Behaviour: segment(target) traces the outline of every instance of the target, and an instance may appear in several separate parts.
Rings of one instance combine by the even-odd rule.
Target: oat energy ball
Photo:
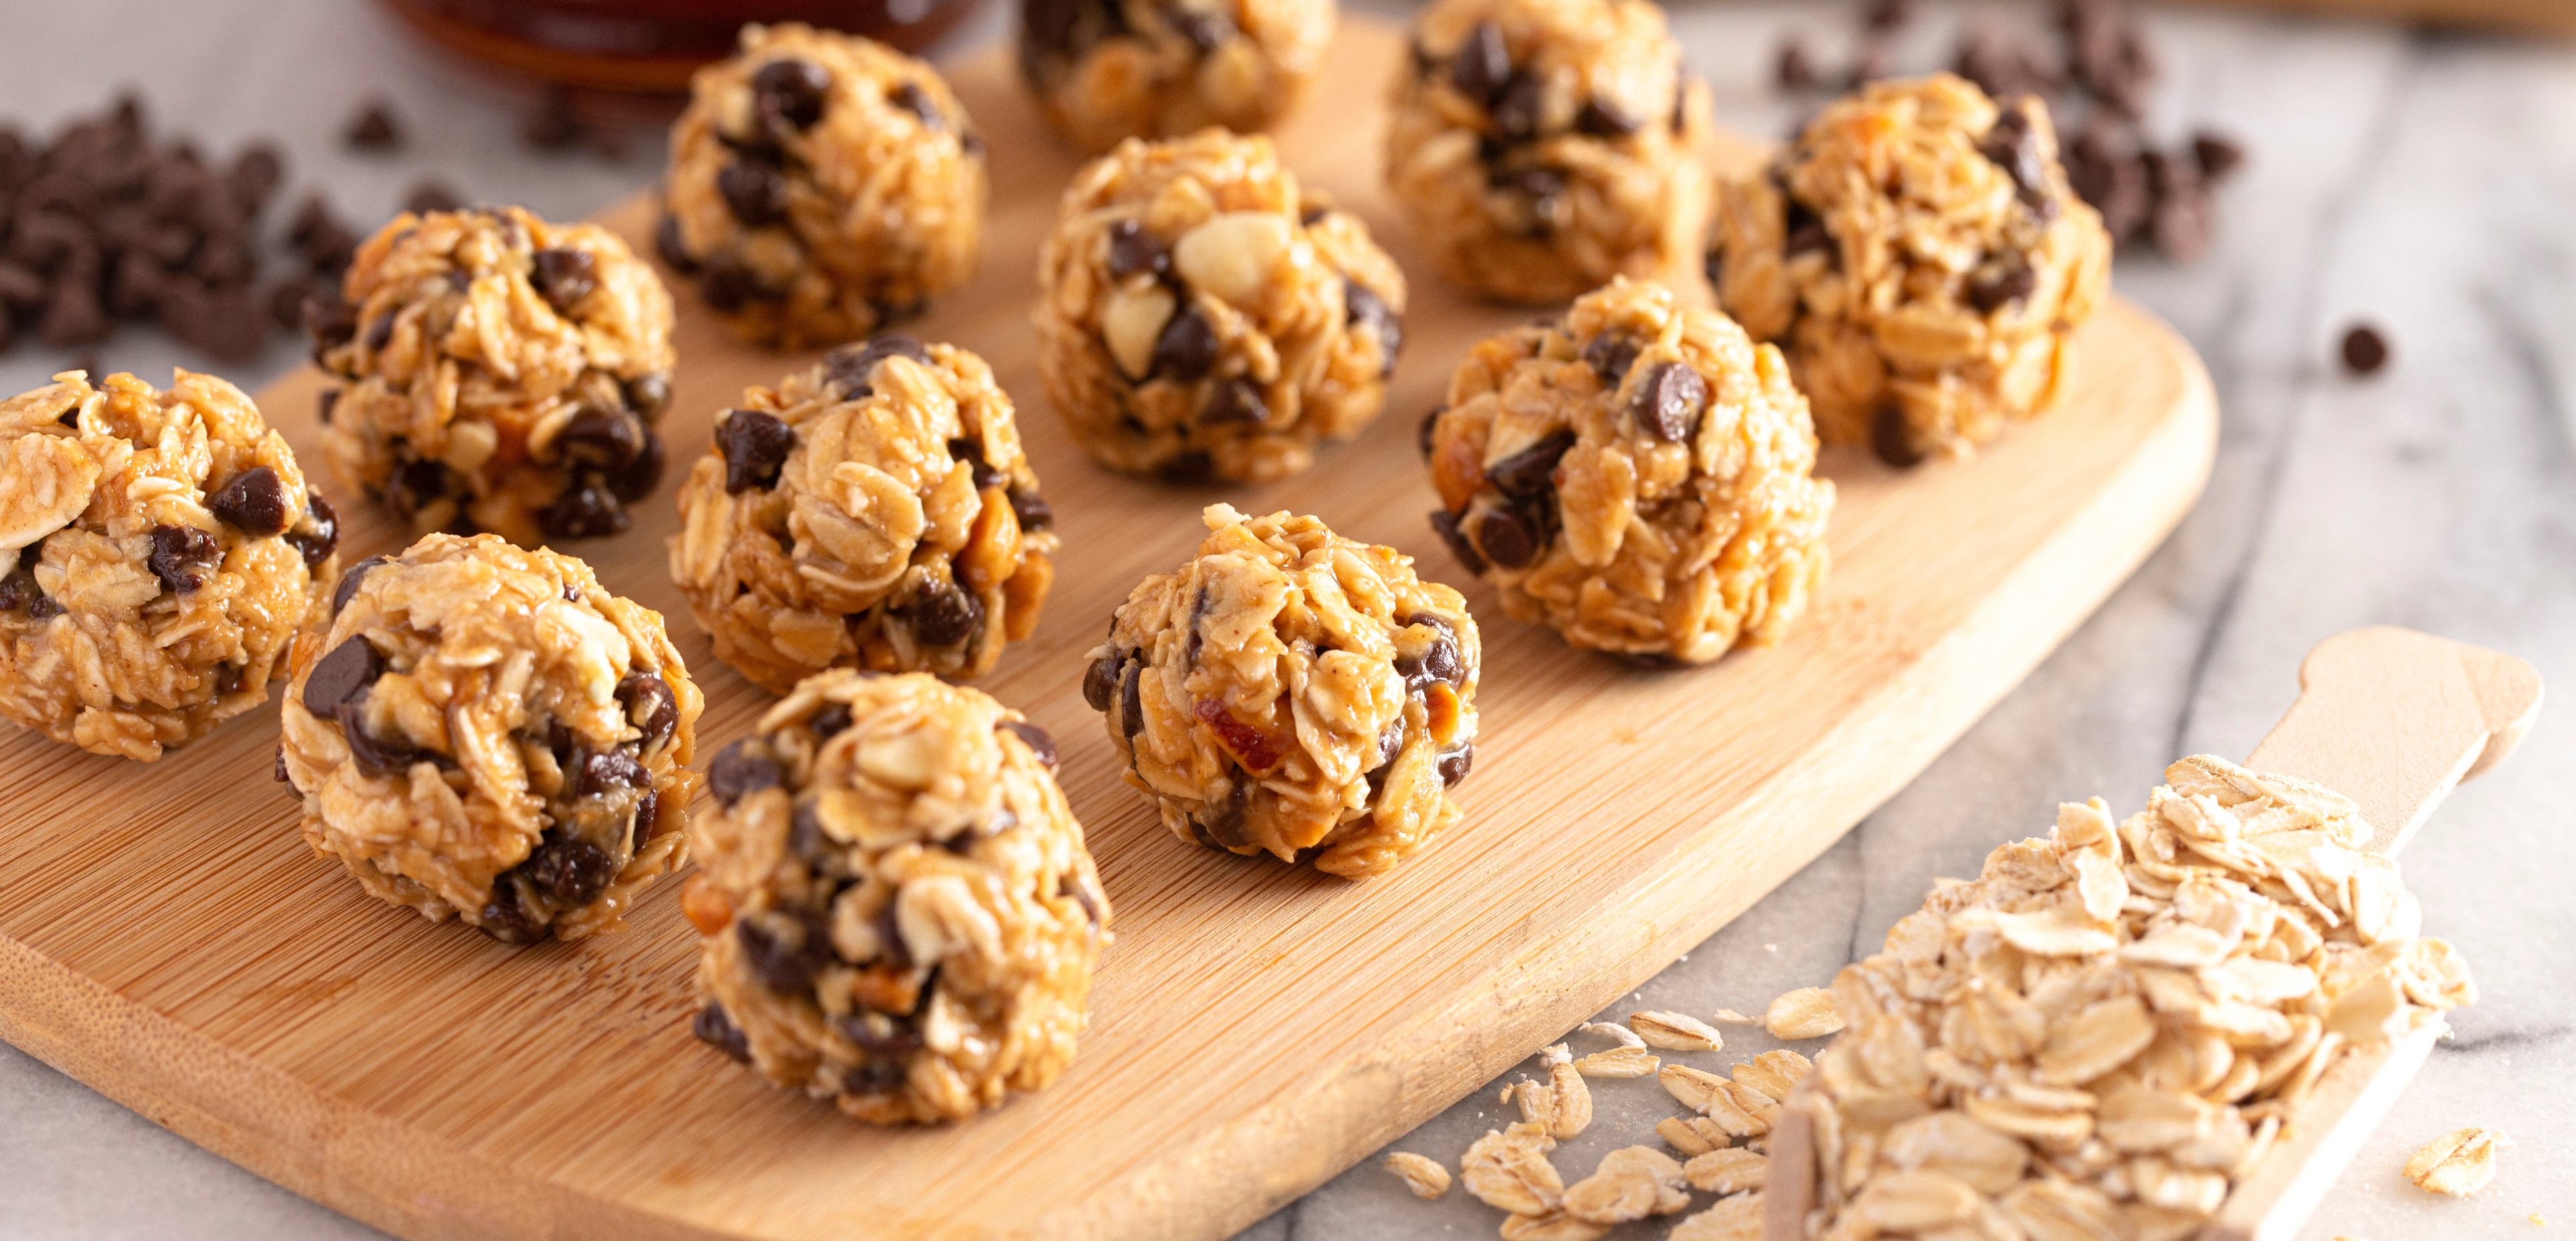
[[[1125,779],[1154,799],[1164,824],[1183,839],[1249,856],[1262,852],[1354,880],[1384,873],[1463,816],[1446,791],[1466,776],[1472,762],[1481,646],[1477,625],[1457,590],[1416,577],[1410,557],[1337,535],[1315,517],[1276,513],[1255,519],[1219,503],[1202,514],[1211,532],[1188,564],[1144,579],[1116,611],[1107,641],[1093,652],[1083,691],[1128,761]]]
[[[1945,74],[1919,80],[1877,83],[1827,108],[1771,168],[1723,186],[1707,263],[1722,304],[1756,338],[1781,344],[1827,443],[1867,443],[1893,465],[1910,465],[1931,454],[1962,458],[2012,420],[2038,415],[2056,402],[2071,374],[2073,333],[2106,298],[2112,245],[2099,216],[2069,186],[2045,103],[2026,95],[1998,109],[1973,83]]]
[[[743,27],[739,54],[695,73],[690,103],[672,130],[659,251],[676,270],[697,275],[701,297],[742,337],[761,346],[793,350],[856,340],[921,312],[931,297],[969,280],[979,260],[987,187],[984,146],[963,106],[933,67],[865,38],[791,24]]]
[[[1111,468],[1183,481],[1280,479],[1309,467],[1318,440],[1350,438],[1378,414],[1402,339],[1404,277],[1359,219],[1299,184],[1266,137],[1241,137],[1213,129],[1157,144],[1131,141],[1081,171],[1067,190],[1040,259],[1041,300],[1034,313],[1045,389],[1084,451]]]
[[[696,463],[679,495],[682,529],[670,544],[671,573],[724,661],[776,694],[828,666],[927,671],[964,680],[990,671],[1007,644],[1032,634],[1054,573],[1053,515],[1018,438],[1011,402],[980,357],[963,349],[890,334],[829,352],[818,365],[771,388],[754,387],[718,418],[711,451]]]
[[[94,388],[80,371],[63,372],[51,384],[0,402],[0,717],[90,751],[148,762],[266,701],[269,681],[282,673],[294,633],[322,604],[336,566],[337,522],[331,506],[308,488],[292,452],[241,390],[219,379],[182,370],[166,392],[120,373]]]
[[[1081,830],[1053,776],[1057,752],[1047,733],[986,695],[921,674],[883,675],[839,668],[807,679],[711,764],[714,805],[691,825],[702,874],[690,883],[683,909],[702,935],[695,1032],[778,1086],[799,1089],[865,1121],[887,1124],[961,1119],[1052,1082],[1072,1057],[1111,914]]]
[[[391,504],[417,533],[490,531],[526,547],[550,538],[597,538],[627,529],[630,506],[656,489],[664,467],[664,447],[654,429],[670,394],[672,303],[656,274],[613,234],[590,224],[553,225],[517,207],[400,215],[362,245],[344,279],[343,300],[317,302],[306,310],[319,364],[346,385],[323,396],[328,460],[341,482]]]
[[[1836,497],[1832,483],[1811,477],[1818,449],[1806,407],[1777,348],[1755,344],[1722,313],[1680,307],[1668,288],[1621,279],[1575,302],[1563,320],[1519,327],[1476,345],[1451,378],[1447,404],[1424,422],[1422,443],[1443,508],[1430,516],[1433,527],[1463,563],[1495,585],[1512,617],[1554,626],[1570,644],[1654,666],[1712,662],[1738,644],[1770,644],[1794,623],[1828,572],[1825,527]]]
[[[1022,0],[1018,53],[1022,76],[1050,123],[1085,151],[1102,153],[1125,138],[1170,138],[1214,125],[1245,134],[1267,128],[1287,114],[1319,71],[1338,17],[1336,0]]]
[[[687,806],[703,777],[687,769],[702,699],[656,613],[605,590],[583,561],[546,550],[522,550],[493,535],[431,534],[397,556],[362,560],[340,578],[327,628],[297,638],[278,771],[303,796],[302,835],[317,854],[338,859],[371,895],[442,921],[452,913],[504,943],[526,944],[554,935],[569,940],[617,930],[641,890],[684,863]]]
[[[1490,298],[1531,303],[1569,300],[1617,275],[1687,281],[1708,216],[1708,174],[1700,153],[1710,137],[1708,90],[1688,70],[1659,6],[1644,0],[1440,0],[1422,12],[1414,30],[1411,58],[1396,81],[1386,152],[1386,180],[1447,279]]]

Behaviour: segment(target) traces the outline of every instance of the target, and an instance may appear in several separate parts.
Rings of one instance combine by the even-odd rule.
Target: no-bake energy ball
[[[1828,570],[1824,530],[1835,499],[1833,484],[1811,477],[1818,447],[1806,407],[1777,348],[1755,344],[1722,313],[1682,307],[1662,285],[1619,280],[1574,302],[1563,321],[1524,326],[1480,343],[1457,368],[1444,406],[1424,422],[1422,444],[1443,506],[1431,523],[1461,561],[1495,585],[1512,617],[1554,626],[1570,644],[1655,666],[1712,662],[1739,643],[1768,644],[1795,622]]]
[[[833,350],[818,365],[772,388],[754,387],[718,418],[712,450],[694,466],[678,497],[682,526],[670,547],[671,572],[724,661],[773,692],[785,693],[805,676],[835,665],[970,678],[991,670],[1007,643],[1031,635],[1053,576],[1053,516],[1018,438],[1012,404],[980,357],[963,349],[892,334]]]
[[[344,279],[343,298],[308,305],[317,362],[346,386],[325,393],[321,413],[329,462],[342,483],[388,502],[419,533],[489,531],[525,547],[549,538],[599,538],[628,528],[628,506],[653,492],[663,472],[664,448],[654,429],[670,394],[672,303],[655,273],[616,236],[592,224],[553,225],[518,207],[400,215],[362,245]]]
[[[1266,129],[1290,111],[1320,68],[1335,28],[1336,0],[1023,0],[1019,52],[1021,73],[1049,121],[1083,150],[1098,154],[1123,139],[1178,136],[1213,125],[1243,133]]]
[[[1278,479],[1307,469],[1317,440],[1351,437],[1377,414],[1402,341],[1403,275],[1357,218],[1301,187],[1266,137],[1241,137],[1211,128],[1187,138],[1153,143],[1131,141],[1082,170],[1063,195],[1058,223],[1040,253],[1041,300],[1034,313],[1045,389],[1081,447],[1104,466],[1183,481]]]
[[[240,390],[220,379],[179,370],[171,388],[160,392],[127,373],[110,376],[97,388],[74,370],[0,404],[0,717],[90,751],[148,762],[266,700],[271,676],[281,674],[296,630],[324,605],[339,535],[332,507],[308,488],[292,452]]]
[[[828,1100],[860,1120],[887,1124],[961,1119],[1052,1082],[1072,1057],[1111,914],[1081,831],[1053,777],[1056,749],[1045,732],[977,690],[952,687],[926,674],[885,675],[841,669],[809,677],[711,765],[714,802],[691,826],[701,871],[682,902],[702,939],[696,1033],[776,1084]]]
[[[1708,91],[1687,69],[1659,6],[1646,0],[1438,0],[1416,22],[1411,58],[1397,79],[1386,153],[1386,179],[1446,278],[1490,298],[1529,303],[1564,301],[1617,276],[1688,280],[1706,223],[1710,188],[1701,150],[1710,135]]]
[[[1707,267],[1722,304],[1755,338],[1781,343],[1827,443],[1870,443],[1881,457],[1901,467],[1930,455],[1965,456],[2011,421],[2043,412],[2058,398],[2072,370],[2072,335],[2106,298],[2112,246],[2098,214],[2070,189],[2045,104],[2027,95],[1999,108],[1970,82],[1946,75],[1877,84],[1826,109],[1773,167],[1723,186]]]
[[[316,853],[339,860],[371,895],[441,921],[453,913],[500,941],[517,944],[617,931],[640,891],[684,862],[687,805],[703,777],[687,769],[702,699],[656,613],[605,590],[583,561],[546,550],[522,550],[492,535],[432,534],[400,555],[361,560],[337,584],[328,628],[296,639],[295,678],[284,707],[278,774],[303,796],[302,834]]]
[[[1279,513],[1253,519],[1219,503],[1202,514],[1211,532],[1188,564],[1144,579],[1116,611],[1107,642],[1093,652],[1083,691],[1127,761],[1126,780],[1153,798],[1165,825],[1183,839],[1245,855],[1263,853],[1355,880],[1385,872],[1463,816],[1447,792],[1472,765],[1481,649],[1478,628],[1457,590],[1418,578],[1409,556],[1337,535],[1316,518]]]
[[[987,189],[984,146],[962,105],[933,67],[870,40],[795,24],[744,26],[737,56],[696,72],[690,104],[672,129],[659,252],[676,270],[697,275],[701,295],[742,337],[758,345],[793,350],[855,340],[921,312],[930,298],[970,279],[979,259]]]

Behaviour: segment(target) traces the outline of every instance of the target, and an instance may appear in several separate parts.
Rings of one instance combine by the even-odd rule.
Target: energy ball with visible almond
[[[2060,398],[2073,368],[2073,335],[2107,298],[2111,244],[2098,213],[2071,190],[2045,103],[2028,95],[1999,107],[1971,82],[1946,74],[1916,80],[1878,83],[1827,108],[1771,167],[1724,185],[1706,264],[1723,306],[1756,338],[1782,346],[1826,443],[1870,444],[1889,463],[1906,467],[1930,455],[1965,457],[2011,422],[2043,413]]]
[[[890,1124],[959,1120],[1050,1084],[1072,1058],[1111,914],[1080,827],[1055,780],[1056,746],[1044,731],[979,691],[950,686],[926,674],[883,675],[839,668],[807,679],[710,765],[713,804],[690,825],[701,874],[688,885],[682,908],[702,934],[695,1032],[774,1084],[820,1098],[867,1122]]]
[[[1048,120],[1085,152],[1104,152],[1123,139],[1179,136],[1213,125],[1244,133],[1267,129],[1293,108],[1320,69],[1337,21],[1336,0],[1022,0],[1018,50],[1021,73]]]
[[[772,349],[802,349],[857,340],[920,313],[931,298],[967,281],[977,268],[988,188],[984,146],[961,103],[933,67],[866,38],[792,24],[744,26],[737,55],[695,73],[690,104],[672,129],[659,251],[674,268],[696,276],[702,299],[744,339]]]
[[[1153,799],[1166,826],[1183,839],[1245,855],[1262,853],[1354,880],[1384,873],[1463,816],[1448,792],[1472,765],[1481,649],[1478,627],[1457,590],[1417,577],[1411,557],[1337,535],[1316,517],[1276,513],[1255,519],[1219,503],[1202,513],[1209,532],[1190,562],[1142,581],[1115,613],[1108,640],[1093,652],[1083,691],[1128,763],[1124,778]]]
[[[659,486],[665,451],[655,428],[670,395],[672,303],[656,274],[616,236],[593,224],[554,225],[519,207],[399,215],[360,247],[337,295],[307,306],[317,361],[345,385],[324,397],[325,451],[339,481],[387,503],[417,532],[496,533],[520,545],[612,535],[630,526],[629,508]]]
[[[271,678],[284,674],[291,641],[309,615],[321,612],[336,565],[337,522],[331,506],[307,487],[294,455],[245,394],[224,380],[180,370],[167,391],[120,372],[94,388],[81,371],[67,371],[45,386],[0,402],[0,717],[95,753],[149,762],[266,701]]]
[[[493,535],[431,534],[397,556],[362,560],[339,579],[326,625],[296,640],[294,680],[284,707],[279,771],[303,799],[302,833],[316,853],[338,860],[370,895],[441,921],[453,914],[506,944],[615,932],[643,889],[687,860],[683,830],[690,800],[703,777],[687,769],[703,699],[656,613],[606,590],[583,561],[545,549],[523,550]]]
[[[1722,313],[1684,307],[1661,285],[1618,280],[1576,301],[1564,317],[1514,329],[1476,345],[1452,377],[1446,405],[1424,423],[1422,443],[1442,506],[1430,522],[1463,563],[1495,586],[1512,617],[1553,626],[1571,644],[1654,666],[1709,663],[1740,643],[1769,644],[1797,619],[1827,573],[1825,527],[1836,496],[1832,483],[1811,477],[1818,447],[1807,409],[1777,348],[1756,344]]]
[[[1242,137],[1213,128],[1180,140],[1126,143],[1082,170],[1062,198],[1058,221],[1040,256],[1039,363],[1048,394],[1084,451],[1111,468],[1181,481],[1278,479],[1307,469],[1318,441],[1352,437],[1378,413],[1401,345],[1405,279],[1360,219],[1301,186],[1266,136]]]
[[[1708,172],[1700,152],[1710,137],[1708,89],[1689,72],[1660,7],[1645,0],[1438,0],[1416,19],[1411,54],[1394,85],[1394,112],[1386,142],[1386,179],[1445,278],[1487,297],[1526,303],[1563,302],[1620,275],[1690,283],[1709,209]]]
[[[718,414],[712,449],[695,464],[678,497],[682,528],[670,543],[671,572],[724,661],[773,692],[785,693],[804,677],[834,665],[934,673],[964,680],[990,671],[1008,643],[1031,635],[1053,577],[1054,518],[1019,440],[1011,400],[974,352],[897,333],[833,350],[814,368],[745,392],[738,407]]]

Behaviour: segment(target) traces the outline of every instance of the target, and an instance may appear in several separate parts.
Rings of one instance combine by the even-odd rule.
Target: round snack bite
[[[1104,152],[1123,139],[1178,136],[1213,125],[1245,133],[1266,129],[1290,111],[1320,69],[1334,30],[1338,6],[1331,0],[1023,0],[1018,56],[1022,76],[1052,125],[1088,153]]]
[[[1817,446],[1806,408],[1776,347],[1755,344],[1722,313],[1682,307],[1662,285],[1619,280],[1574,302],[1563,322],[1527,325],[1484,341],[1460,364],[1449,385],[1448,404],[1424,421],[1422,444],[1443,506],[1431,523],[1463,563],[1495,585],[1512,617],[1554,626],[1570,644],[1657,667],[1711,662],[1739,643],[1769,644],[1795,622],[1828,570],[1824,529],[1836,495],[1832,483],[1812,478]]]
[[[2045,103],[2027,95],[2000,109],[1964,78],[1943,74],[1919,80],[1876,83],[1826,109],[1770,169],[1723,186],[1707,266],[1721,303],[1755,338],[1781,343],[1827,443],[1867,443],[1889,463],[1906,467],[1932,454],[1964,458],[2011,420],[2031,417],[2055,403],[2072,372],[2072,334],[2107,298],[2111,244],[2098,213],[2070,189]]]
[[[711,449],[693,468],[677,499],[683,528],[670,542],[671,573],[722,659],[770,691],[783,694],[805,676],[835,665],[970,678],[991,670],[1006,644],[1031,635],[1053,577],[1053,515],[1018,439],[1012,404],[980,357],[962,348],[893,334],[830,351],[818,365],[773,387],[754,387],[718,418]]]
[[[775,1084],[832,1101],[847,1114],[879,1124],[959,1120],[1052,1082],[1074,1055],[1097,958],[1108,937],[1109,908],[1078,824],[1053,777],[1056,749],[1044,731],[979,691],[949,686],[926,674],[883,675],[838,668],[807,679],[711,764],[712,806],[691,825],[701,872],[684,894],[684,911],[702,934],[695,1033]]]
[[[738,55],[696,72],[690,104],[672,129],[659,252],[674,269],[697,276],[702,297],[743,339],[768,348],[797,349],[855,340],[921,312],[931,297],[966,282],[978,264],[987,191],[984,146],[960,102],[932,66],[865,38],[792,24],[743,26]]]
[[[91,752],[149,762],[263,702],[306,616],[322,608],[339,537],[334,510],[307,485],[284,438],[267,428],[250,398],[222,379],[181,370],[165,392],[121,372],[93,388],[82,371],[64,371],[53,383],[0,402],[0,717]]]
[[[1687,68],[1660,7],[1645,0],[1438,0],[1417,18],[1410,59],[1395,85],[1386,156],[1386,180],[1447,279],[1487,297],[1529,303],[1564,301],[1619,275],[1688,282],[1708,213],[1708,174],[1700,154],[1710,135],[1708,90]]]
[[[324,297],[306,308],[318,362],[347,386],[323,394],[326,453],[342,483],[388,502],[418,533],[490,531],[526,547],[548,538],[599,538],[628,528],[628,506],[653,492],[664,468],[664,448],[653,427],[670,398],[672,304],[658,277],[613,234],[592,224],[553,225],[518,207],[399,215],[360,247],[337,300]]]
[[[1317,518],[1279,513],[1253,519],[1218,503],[1202,513],[1210,532],[1190,563],[1142,581],[1116,611],[1107,642],[1093,652],[1083,691],[1128,762],[1125,779],[1154,799],[1165,825],[1183,839],[1245,855],[1262,853],[1354,880],[1384,873],[1463,816],[1447,792],[1472,765],[1481,646],[1477,625],[1457,590],[1416,577],[1411,557],[1336,535]]]
[[[1300,186],[1266,137],[1241,137],[1211,128],[1182,140],[1128,143],[1085,168],[1068,188],[1040,258],[1039,361],[1048,394],[1084,451],[1109,468],[1185,481],[1278,479],[1308,468],[1317,440],[1350,438],[1377,415],[1401,344],[1405,279],[1360,220]]]
[[[371,895],[442,921],[452,913],[505,944],[615,932],[640,891],[684,862],[686,808],[702,777],[687,769],[702,699],[656,613],[605,590],[583,561],[546,550],[521,550],[493,535],[432,534],[395,557],[372,557],[352,567],[336,587],[328,629],[298,636],[283,720],[278,772],[303,798],[303,837],[318,854],[338,859]]]

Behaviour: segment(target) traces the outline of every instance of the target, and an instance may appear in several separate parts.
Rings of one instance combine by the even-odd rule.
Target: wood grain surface
[[[1388,414],[1301,479],[1262,488],[1179,490],[1114,477],[1087,464],[1039,397],[1026,318],[1036,247],[1074,162],[1046,139],[998,53],[959,69],[954,80],[991,145],[995,192],[984,273],[916,329],[982,351],[1013,394],[1067,547],[1043,624],[982,685],[1053,731],[1118,918],[1079,1058],[1055,1087],[966,1125],[887,1132],[762,1085],[687,1035],[695,944],[670,883],[648,895],[625,935],[517,950],[373,901],[296,839],[293,805],[269,779],[274,717],[249,716],[150,768],[86,755],[11,730],[0,751],[0,1035],[184,1136],[287,1187],[406,1237],[1218,1237],[1246,1225],[1472,1089],[1698,943],[1814,856],[1906,782],[2048,653],[2170,530],[2206,480],[2217,428],[2206,374],[2177,336],[2124,302],[2083,330],[2081,370],[2067,406],[1967,463],[1896,474],[1855,452],[1827,454],[1839,487],[1832,583],[1786,643],[1687,673],[1645,673],[1567,650],[1549,631],[1516,624],[1451,562],[1422,520],[1434,503],[1412,445],[1415,423],[1468,343],[1529,313],[1472,304],[1420,277]],[[1461,584],[1487,630],[1480,758],[1460,794],[1468,819],[1391,876],[1360,885],[1183,845],[1116,776],[1112,746],[1077,692],[1084,654],[1136,578],[1182,559],[1200,536],[1196,510],[1212,500],[1320,513],[1348,533],[1412,551],[1430,576]],[[1410,272],[1428,271],[1375,179],[1381,94],[1402,50],[1391,28],[1348,23],[1315,99],[1281,138],[1289,161],[1365,217]],[[743,732],[770,698],[715,662],[664,572],[669,509],[647,504],[631,534],[576,546],[611,586],[663,611],[709,697],[702,756]],[[681,291],[680,374],[667,432],[678,475],[734,392],[805,362],[738,348]],[[309,456],[319,378],[307,371],[263,393],[262,407]],[[381,514],[336,491],[356,557],[396,541]],[[637,201],[606,218],[641,246],[653,215]]]
[[[2198,4],[2275,9],[2314,15],[2417,22],[2422,24],[2544,35],[2563,39],[2576,37],[2576,5],[2564,0],[2195,0]]]
[[[2377,627],[2340,634],[2319,644],[2300,664],[2300,696],[2245,762],[2252,770],[2309,779],[2352,797],[2373,829],[2366,851],[2392,857],[2454,787],[2508,757],[2539,712],[2543,685],[2531,664],[2508,655],[2402,628]],[[2438,1021],[2384,1047],[2355,1049],[2324,1074],[2283,1125],[2281,1138],[2241,1180],[2199,1236],[2202,1241],[2292,1241],[2448,1028]],[[1765,1241],[1804,1241],[1817,1173],[1811,1117],[1803,1107],[1786,1108],[1771,1148],[1766,1180]]]

